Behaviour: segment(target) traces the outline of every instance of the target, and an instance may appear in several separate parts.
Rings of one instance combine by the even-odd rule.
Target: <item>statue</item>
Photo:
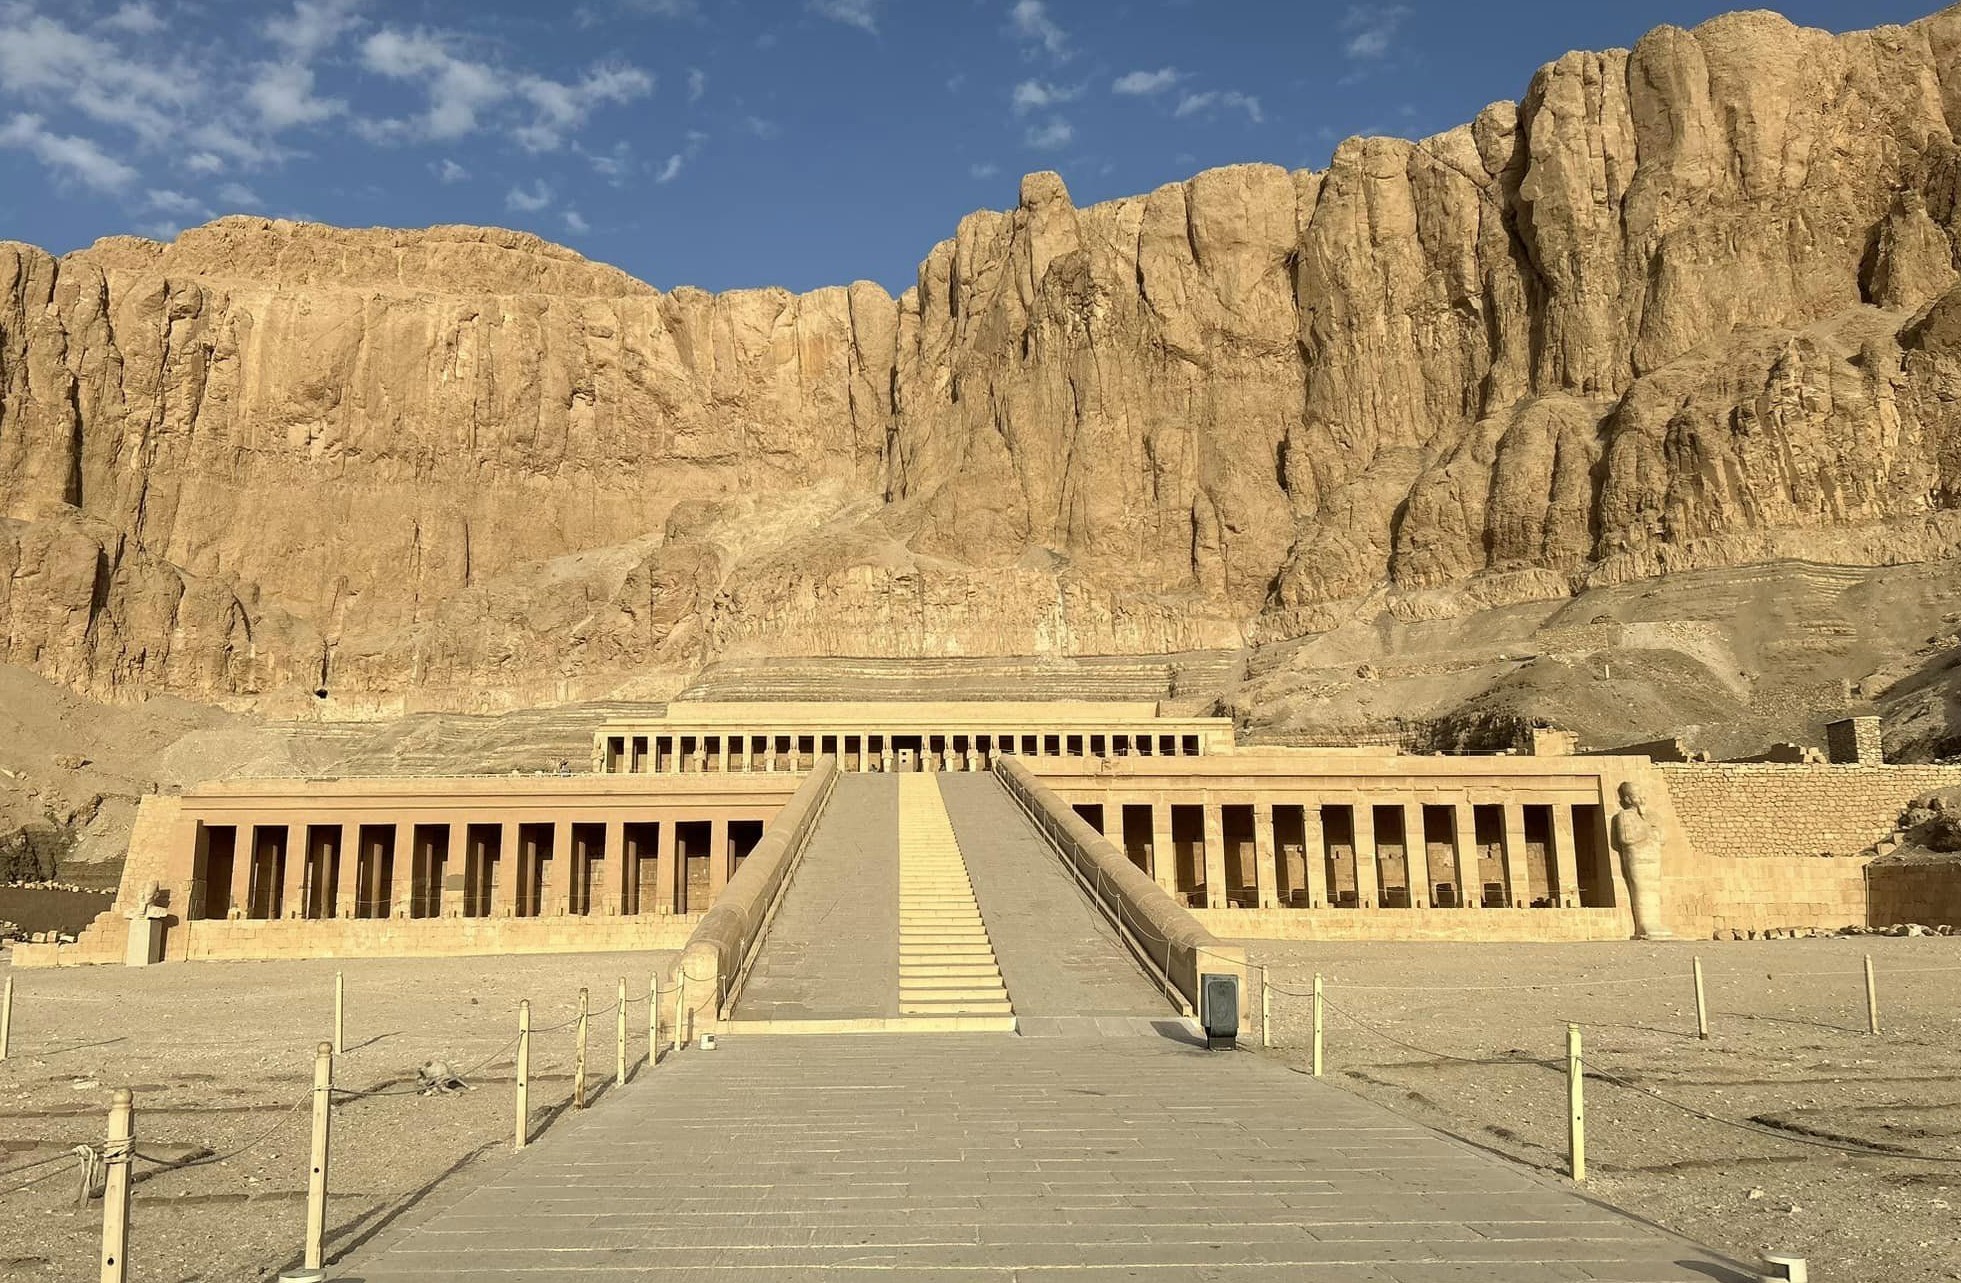
[[[152,880],[143,883],[131,906],[124,915],[129,921],[125,958],[126,965],[145,966],[162,961],[163,928],[169,911],[161,905],[162,889],[158,882]]]
[[[1618,795],[1621,807],[1611,821],[1611,841],[1619,855],[1622,871],[1630,896],[1636,939],[1655,940],[1672,938],[1662,922],[1661,869],[1662,833],[1646,814],[1644,799],[1634,782],[1626,781],[1619,786]]]

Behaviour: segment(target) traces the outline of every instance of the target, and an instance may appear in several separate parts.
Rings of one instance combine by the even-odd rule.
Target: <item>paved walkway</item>
[[[1169,1018],[1172,1008],[1138,969],[1103,918],[1093,909],[1057,856],[991,774],[945,774],[937,777],[1015,1012],[1025,1033],[1040,1034],[1079,1025],[1130,1032],[1131,1018]]]
[[[736,1019],[804,1020],[898,1016],[898,776],[849,773],[839,779],[748,978],[733,1014]]]
[[[717,1051],[687,1051],[555,1127],[523,1154],[491,1159],[466,1178],[482,1182],[415,1224],[396,1226],[328,1276],[349,1283],[577,1283],[581,1280],[821,1280],[827,1283],[1100,1283],[1116,1279],[1373,1283],[1703,1283],[1752,1279],[1706,1251],[1252,1053],[1207,1053],[1165,1038],[1036,1039],[983,1034],[727,1037]]]

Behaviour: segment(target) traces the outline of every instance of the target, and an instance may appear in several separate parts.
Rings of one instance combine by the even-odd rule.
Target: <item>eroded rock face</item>
[[[24,245],[0,245],[0,655],[95,693],[164,688],[257,702],[323,687],[350,706],[534,701],[646,688],[721,656],[1172,652],[1297,636],[1382,607],[1423,615],[1785,555],[1870,564],[1950,556],[1961,533],[1961,328],[1954,239],[1961,208],[1961,9],[1910,25],[1835,37],[1756,12],[1651,33],[1634,50],[1568,54],[1469,125],[1423,141],[1351,139],[1321,174],[1237,165],[1132,198],[1077,209],[1057,175],[1030,175],[1016,210],[970,214],[922,263],[917,288],[665,293],[526,235],[475,228],[353,231],[233,217],[160,244],[118,237],[58,260]]]

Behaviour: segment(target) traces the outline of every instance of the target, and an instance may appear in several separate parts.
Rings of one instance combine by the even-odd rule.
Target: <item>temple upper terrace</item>
[[[1198,757],[1234,752],[1234,725],[1226,718],[1166,716],[1154,703],[890,702],[672,703],[659,718],[609,720],[595,732],[593,770],[606,774],[806,771],[818,756],[835,755],[847,771],[984,770],[999,754],[1041,758],[1109,759],[1135,757]]]

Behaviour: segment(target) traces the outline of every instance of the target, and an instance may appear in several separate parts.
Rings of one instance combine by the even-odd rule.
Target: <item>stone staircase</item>
[[[932,774],[899,776],[899,1010],[902,1017],[997,1016],[1012,1018],[1013,1011],[937,780]]]

